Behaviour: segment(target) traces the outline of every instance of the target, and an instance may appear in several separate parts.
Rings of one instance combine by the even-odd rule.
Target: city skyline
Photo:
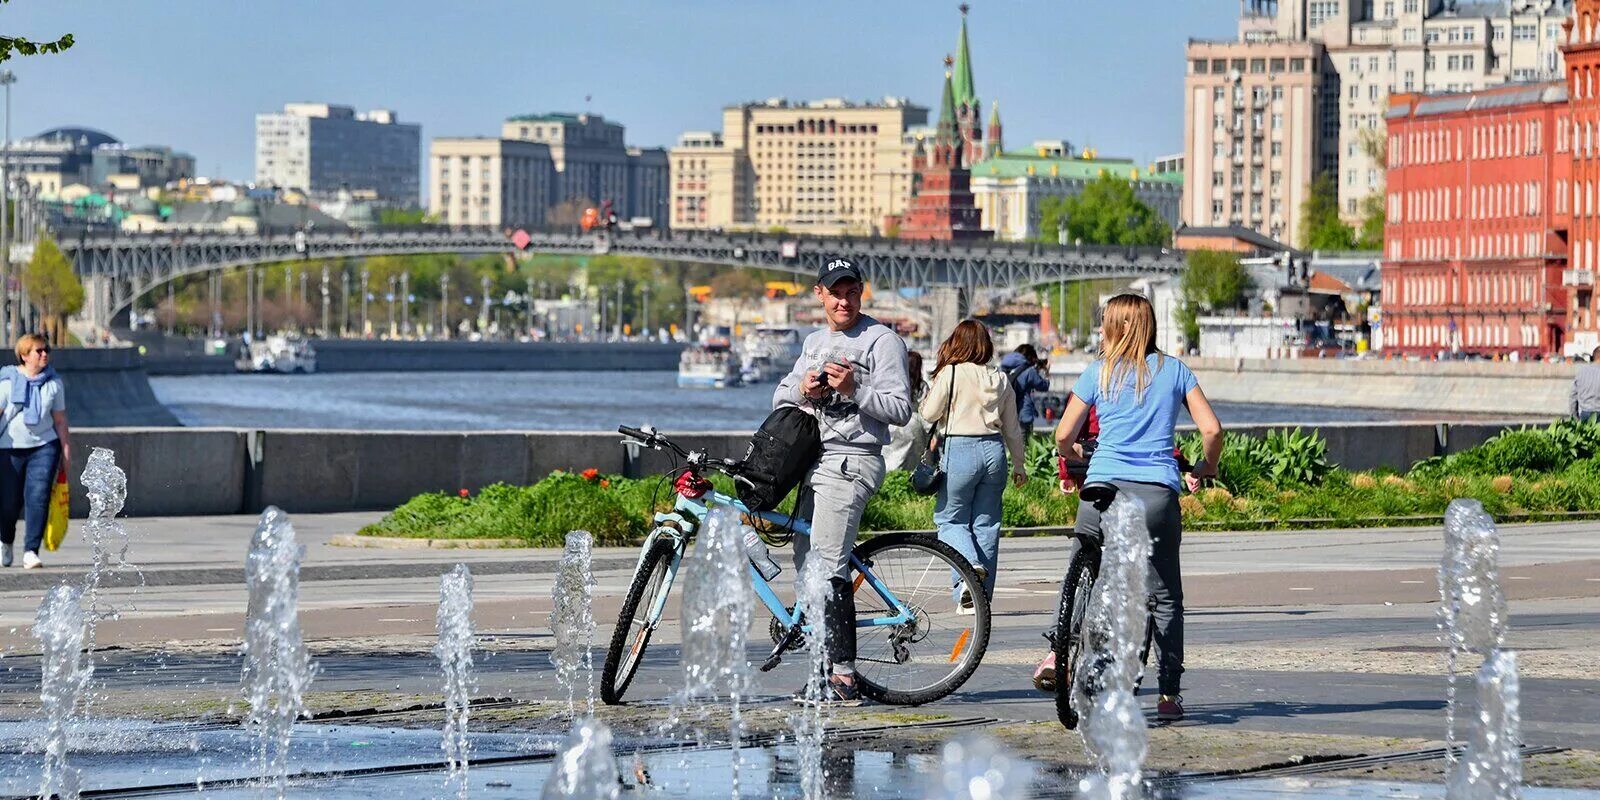
[[[840,96],[857,102],[902,95],[923,106],[937,101],[939,59],[954,48],[960,16],[955,4],[888,3],[859,8],[840,2],[815,4],[806,15],[785,7],[705,3],[689,11],[628,2],[599,9],[529,8],[506,2],[479,4],[465,28],[461,16],[421,2],[315,4],[296,0],[256,6],[217,6],[193,0],[124,4],[114,16],[84,2],[23,0],[0,9],[6,32],[36,36],[71,31],[78,44],[65,54],[13,60],[13,139],[68,124],[99,128],[130,144],[164,143],[196,154],[199,174],[246,181],[253,175],[254,115],[302,100],[394,109],[402,121],[422,124],[424,137],[491,135],[507,116],[529,112],[590,110],[626,125],[629,145],[671,146],[683,131],[713,129],[724,105],[776,96],[805,100]],[[1000,102],[1011,146],[1054,137],[1143,161],[1182,150],[1183,43],[1191,37],[1227,36],[1234,30],[1237,5],[1230,0],[1174,4],[1168,25],[1153,34],[1142,27],[1147,11],[1108,6],[1069,20],[1080,32],[1039,24],[1047,9],[1024,3],[976,4],[970,13],[972,47],[981,97]],[[519,45],[517,34],[538,23],[564,32],[558,36],[534,36]],[[651,40],[659,31],[675,29],[673,39]],[[386,31],[382,38],[370,35],[374,22]],[[377,21],[379,10],[402,22]]]

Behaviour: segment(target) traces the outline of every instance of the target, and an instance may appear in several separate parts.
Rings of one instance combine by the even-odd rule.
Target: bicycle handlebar
[[[703,465],[736,477],[742,477],[750,480],[771,483],[776,481],[776,477],[768,473],[747,467],[744,462],[728,459],[705,458]],[[647,446],[654,448],[665,448],[688,460],[691,453],[658,432],[644,430],[627,426],[619,426],[618,432]]]

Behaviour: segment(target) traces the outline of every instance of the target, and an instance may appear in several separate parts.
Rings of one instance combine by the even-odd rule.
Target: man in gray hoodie
[[[827,700],[850,702],[859,699],[855,685],[855,608],[848,576],[849,558],[867,502],[880,486],[886,472],[881,450],[890,440],[890,425],[904,425],[913,413],[905,343],[892,329],[861,313],[863,279],[856,265],[847,258],[834,258],[820,269],[813,292],[822,305],[828,326],[806,337],[801,356],[774,392],[773,407],[795,406],[807,409],[819,419],[821,456],[808,476],[810,508],[801,507],[800,515],[810,517],[812,535],[795,539],[796,580],[803,580],[805,561],[814,554],[828,568],[830,584],[826,612],[826,648],[832,671]]]

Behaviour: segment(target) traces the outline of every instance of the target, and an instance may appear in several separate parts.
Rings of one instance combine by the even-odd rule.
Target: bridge
[[[910,241],[884,238],[827,238],[764,234],[661,231],[585,234],[569,231],[527,232],[523,248],[501,229],[428,227],[423,228],[257,235],[171,232],[65,237],[59,243],[88,290],[85,316],[101,327],[145,293],[175,278],[221,270],[291,261],[446,253],[466,254],[531,252],[576,255],[614,254],[668,261],[760,268],[813,277],[826,261],[841,254],[853,257],[873,284],[889,288],[946,286],[960,288],[967,299],[984,290],[1005,291],[1069,281],[1175,274],[1184,269],[1185,253],[1165,248],[1088,246],[1068,247],[1031,243]]]

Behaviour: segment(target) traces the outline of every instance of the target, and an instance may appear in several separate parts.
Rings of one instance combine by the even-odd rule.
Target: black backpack
[[[768,416],[752,439],[744,459],[746,468],[754,475],[746,475],[752,485],[737,482],[737,492],[740,499],[750,511],[768,511],[775,508],[801,482],[820,456],[820,432],[817,419],[805,410],[794,406],[782,406]]]

